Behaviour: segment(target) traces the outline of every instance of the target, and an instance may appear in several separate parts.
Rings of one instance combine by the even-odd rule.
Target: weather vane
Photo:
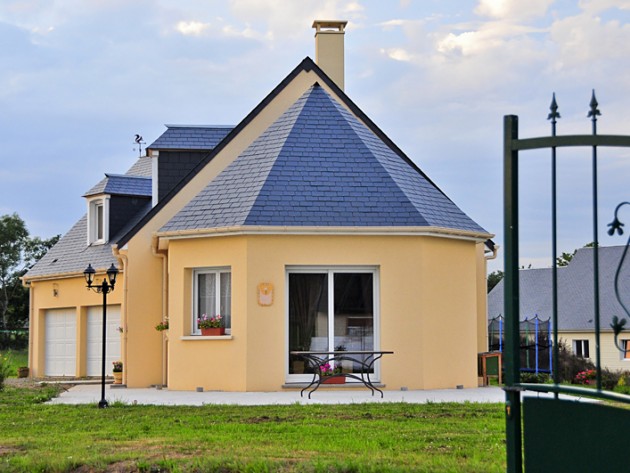
[[[143,156],[142,155],[142,145],[145,144],[146,144],[141,135],[137,134],[135,134],[135,137],[134,142],[138,147],[139,157]],[[135,146],[133,149],[135,150]]]

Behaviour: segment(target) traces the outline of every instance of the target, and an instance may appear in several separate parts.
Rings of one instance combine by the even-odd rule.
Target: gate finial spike
[[[555,96],[555,92],[554,91],[552,101],[550,107],[551,112],[548,116],[547,120],[552,120],[554,124],[556,120],[557,119],[562,118],[558,111],[558,107]]]
[[[593,88],[592,95],[590,106],[591,110],[588,113],[587,117],[592,117],[593,120],[596,120],[596,117],[601,115],[601,113],[598,109],[598,103],[596,98],[594,89]]]

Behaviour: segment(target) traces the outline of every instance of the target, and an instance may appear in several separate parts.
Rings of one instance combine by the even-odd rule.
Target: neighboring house
[[[30,365],[34,376],[88,376],[98,374],[94,364],[99,348],[100,297],[86,289],[82,272],[90,262],[101,277],[112,262],[121,270],[115,290],[110,295],[109,358],[124,361],[124,381],[129,388],[165,384],[171,389],[190,390],[276,391],[311,379],[288,352],[307,349],[392,350],[396,353],[381,360],[373,377],[390,389],[427,389],[477,386],[477,353],[486,347],[486,243],[492,236],[461,211],[343,92],[343,22],[315,22],[319,66],[307,57],[236,127],[169,127],[125,176],[110,176],[86,194],[88,213],[23,279],[31,288],[31,332]],[[203,313],[223,315],[227,334],[216,337],[201,336],[197,320]],[[167,316],[171,328],[160,334],[153,328]]]
[[[577,356],[591,359],[594,363],[596,356],[594,322],[594,303],[593,248],[579,248],[567,266],[558,268],[558,335],[573,351]],[[614,346],[614,336],[610,325],[614,316],[629,318],[615,297],[614,278],[624,250],[623,245],[613,247],[599,247],[600,325],[600,349],[602,366],[612,369],[630,370],[630,352],[624,354]],[[520,320],[531,319],[537,315],[542,320],[552,320],[552,268],[524,269],[519,271],[520,311]],[[504,314],[504,281],[502,280],[488,295],[488,314],[489,320]],[[630,263],[625,262],[620,274],[620,289],[622,295],[628,294],[630,287]],[[630,332],[625,331],[619,337],[622,344],[630,349]],[[623,302],[629,305],[630,299]]]

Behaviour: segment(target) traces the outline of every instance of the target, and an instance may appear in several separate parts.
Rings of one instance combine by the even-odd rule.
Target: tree
[[[22,286],[20,277],[58,241],[59,235],[46,240],[36,237],[30,238],[24,221],[15,213],[11,215],[4,215],[0,217],[0,328],[5,329],[23,327],[28,317],[28,290]]]
[[[564,267],[568,265],[577,252],[577,248],[571,253],[564,252],[559,256],[557,258],[557,266],[560,267]],[[595,246],[594,242],[591,242],[584,245],[584,248],[591,248]]]
[[[487,277],[487,291],[488,293],[500,282],[504,275],[503,271],[498,270],[490,273]]]

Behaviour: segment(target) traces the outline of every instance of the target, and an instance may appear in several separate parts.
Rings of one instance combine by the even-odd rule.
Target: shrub
[[[521,372],[520,379],[522,383],[529,383],[542,384],[547,383],[550,379],[549,374],[545,373],[541,373]]]
[[[559,350],[558,369],[558,373],[560,382],[564,382],[573,383],[578,373],[589,370],[593,370],[595,366],[589,359],[581,358],[573,354],[571,349],[564,340],[560,340],[558,346]]]
[[[10,376],[12,364],[9,355],[4,355],[0,354],[0,391],[2,391],[4,387],[4,380]]]

